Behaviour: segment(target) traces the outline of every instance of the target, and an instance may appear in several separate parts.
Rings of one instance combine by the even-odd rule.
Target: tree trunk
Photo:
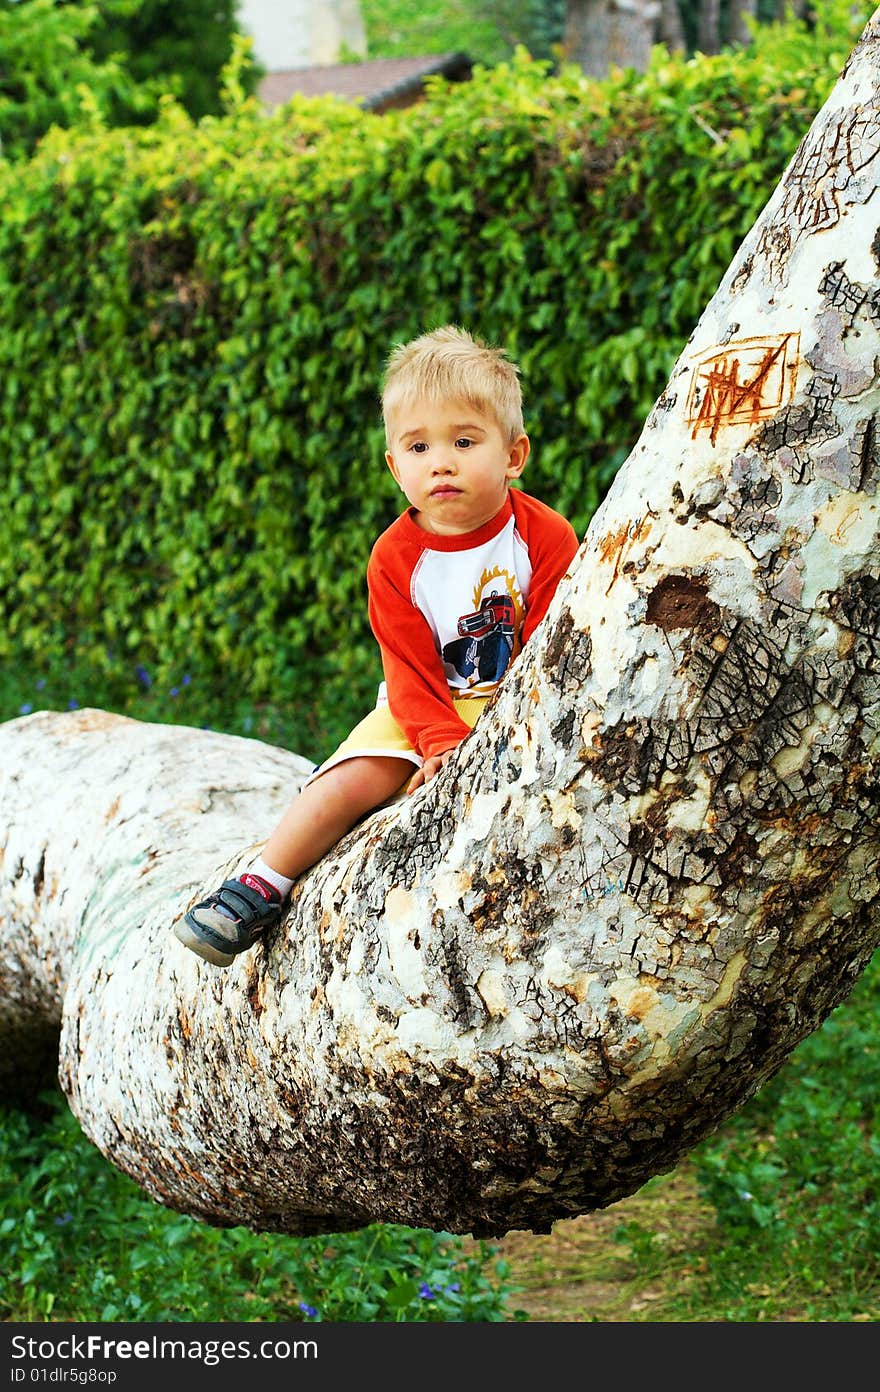
[[[290,753],[201,730],[144,724],[96,711],[34,714],[0,726],[2,1026],[16,1050],[15,1072],[34,1071],[60,1024],[60,1082],[87,1136],[159,1201],[216,1223],[295,1233],[340,1230],[378,1220],[486,1235],[531,1228],[612,1203],[666,1169],[741,1106],[846,995],[880,938],[878,450],[878,26],[876,16],[691,337],[545,618],[481,721],[439,776],[413,798],[373,814],[298,884],[286,924],[225,972],[196,959],[173,938],[170,924],[266,835],[309,766]]]
[[[700,52],[708,55],[720,53],[721,48],[721,9],[720,0],[700,0],[697,16],[697,47]]]
[[[563,48],[566,59],[579,65],[591,77],[604,78],[613,66],[643,71],[647,68],[652,47],[658,40],[662,0],[568,0]]]
[[[731,0],[729,11],[728,25],[729,33],[729,43],[741,46],[748,45],[751,41],[751,33],[749,27],[749,21],[754,21],[757,16],[757,0]]]
[[[687,48],[687,40],[680,10],[678,0],[662,0],[657,35],[658,41],[662,42],[670,53],[677,52],[685,52]]]

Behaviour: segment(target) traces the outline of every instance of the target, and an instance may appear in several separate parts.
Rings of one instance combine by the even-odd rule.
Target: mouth
[[[444,498],[455,497],[459,495],[461,490],[449,484],[438,485],[438,486],[431,490],[430,497],[435,498]]]

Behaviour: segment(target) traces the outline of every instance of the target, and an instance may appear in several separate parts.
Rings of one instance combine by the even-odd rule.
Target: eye
[[[410,450],[416,453],[422,453],[427,451],[428,445],[423,441],[415,441],[409,446]]]
[[[459,437],[455,442],[456,448],[463,449],[468,449],[472,447],[474,442],[470,437]]]

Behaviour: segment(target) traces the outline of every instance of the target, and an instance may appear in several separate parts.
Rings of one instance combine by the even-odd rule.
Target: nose
[[[455,473],[456,463],[454,452],[443,450],[436,450],[432,461],[433,471],[434,475],[443,475]]]

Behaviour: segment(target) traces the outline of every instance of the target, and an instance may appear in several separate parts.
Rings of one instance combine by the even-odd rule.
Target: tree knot
[[[683,575],[670,575],[663,578],[648,597],[646,620],[667,632],[677,629],[717,629],[720,625],[720,609],[708,596],[706,581],[701,579]]]

